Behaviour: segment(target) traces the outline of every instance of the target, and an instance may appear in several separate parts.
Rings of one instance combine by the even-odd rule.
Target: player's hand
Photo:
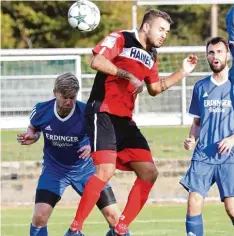
[[[21,134],[17,134],[17,141],[22,145],[30,145],[36,142],[38,138],[39,137],[35,134],[23,133]]]
[[[184,142],[184,148],[187,150],[192,150],[194,147],[196,142],[195,142],[194,138],[186,138]]]
[[[189,56],[183,60],[183,68],[185,75],[185,76],[192,72],[194,69],[198,61],[198,60],[197,56],[193,55],[191,55]]]
[[[226,153],[227,151],[228,155],[229,155],[231,151],[234,146],[234,136],[230,136],[230,137],[225,138],[219,142],[218,147],[219,153],[222,155]]]
[[[143,91],[143,81],[141,81],[134,76],[131,76],[133,77],[129,80],[131,84],[135,87],[135,91],[134,89],[133,94],[137,94]]]
[[[90,145],[85,145],[83,146],[76,152],[79,153],[79,158],[85,159],[90,157],[91,149]]]

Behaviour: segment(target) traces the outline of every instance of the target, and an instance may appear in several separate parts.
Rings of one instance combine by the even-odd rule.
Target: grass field
[[[140,214],[131,226],[131,231],[133,236],[155,236],[153,235],[162,236],[185,236],[184,222],[185,212],[185,205],[163,205],[159,206],[151,205],[147,205]],[[206,204],[205,206],[203,215],[205,227],[205,236],[234,236],[234,230],[230,220],[226,215],[223,205],[221,204]],[[29,231],[29,226],[32,213],[32,208],[15,208],[13,209],[9,208],[7,209],[2,209],[2,236],[27,236]],[[50,236],[62,236],[71,222],[75,212],[75,208],[67,208],[58,206],[55,210],[48,226]],[[87,236],[104,236],[108,227],[98,210],[94,210],[89,217],[84,227],[84,231]]]
[[[187,136],[189,131],[189,127],[180,127],[153,127],[141,128],[142,133],[143,133],[148,141],[154,157],[157,158],[175,158],[179,159],[184,158],[188,158],[191,156],[191,152],[188,152],[183,149],[183,141]],[[16,138],[17,133],[24,132],[21,130],[2,130],[2,161],[27,160],[40,160],[42,157],[42,152],[43,138],[40,139],[39,142],[31,146],[21,146],[17,143]]]

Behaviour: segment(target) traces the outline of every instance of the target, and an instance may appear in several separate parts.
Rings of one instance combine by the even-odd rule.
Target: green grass
[[[187,136],[189,131],[189,127],[185,127],[179,126],[175,127],[149,127],[141,128],[142,133],[143,133],[148,141],[154,157],[157,158],[175,158],[179,159],[184,158],[188,158],[191,156],[191,152],[188,152],[183,149],[183,144],[184,140]],[[41,137],[39,141],[35,144],[30,146],[22,146],[17,143],[16,138],[17,133],[24,132],[17,130],[2,130],[2,160],[6,161],[21,160],[39,160],[42,158],[43,138]]]
[[[133,236],[155,236],[153,235],[167,236],[171,235],[176,236],[181,236],[185,235],[185,228],[184,226],[186,206],[184,205],[164,205],[160,206],[148,205],[143,208],[141,213],[131,225],[131,231]],[[223,204],[206,204],[204,208],[203,216],[206,236],[233,236],[233,227],[225,212]],[[13,236],[17,235],[24,236],[28,235],[30,222],[33,209],[29,208],[10,208],[6,209],[2,209],[2,236]],[[76,207],[72,208],[58,207],[55,210],[48,225],[49,233],[50,236],[62,236],[67,229],[73,218]],[[108,227],[100,213],[95,209],[91,214],[85,223],[84,230],[87,236],[104,236]]]

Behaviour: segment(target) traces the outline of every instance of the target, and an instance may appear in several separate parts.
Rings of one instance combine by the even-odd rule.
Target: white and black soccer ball
[[[77,0],[77,2],[73,4],[70,8],[68,12],[68,21],[72,28],[76,28],[80,31],[91,31],[95,29],[98,25],[100,21],[100,13],[99,9],[93,2],[86,0]]]

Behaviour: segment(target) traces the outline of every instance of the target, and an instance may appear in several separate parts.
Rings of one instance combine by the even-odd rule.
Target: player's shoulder
[[[234,23],[234,18],[233,20],[234,16],[234,7],[233,7],[227,12],[226,17],[226,24],[228,25],[232,23],[233,21]]]
[[[52,99],[44,102],[40,102],[36,104],[33,108],[34,109],[38,112],[44,112],[49,110],[47,109],[54,108],[55,99]]]
[[[49,119],[50,119],[51,115],[53,114],[54,110],[55,99],[54,99],[47,101],[38,103],[34,106],[29,117],[30,121],[31,124],[35,127],[39,127],[44,122]]]
[[[211,76],[208,76],[204,78],[197,81],[194,86],[195,88],[199,88],[202,87],[202,86],[207,84],[210,83],[211,79]]]

